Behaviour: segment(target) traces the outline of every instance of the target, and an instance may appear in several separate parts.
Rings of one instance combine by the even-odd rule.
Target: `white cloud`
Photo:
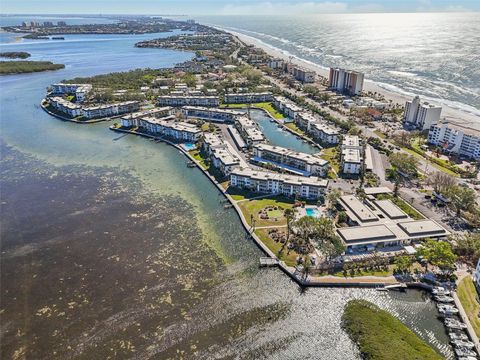
[[[226,5],[220,10],[220,14],[225,15],[250,15],[254,14],[263,15],[275,15],[298,14],[308,14],[331,13],[339,13],[346,12],[348,8],[347,4],[340,2],[328,2],[313,2],[291,3],[281,3],[265,2],[249,5]]]

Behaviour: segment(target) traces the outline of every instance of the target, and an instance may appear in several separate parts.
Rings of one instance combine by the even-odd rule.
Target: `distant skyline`
[[[172,14],[196,16],[195,15],[274,15],[304,14],[343,13],[396,12],[449,12],[480,11],[480,0],[404,0],[400,1],[380,0],[305,1],[299,0],[270,1],[234,0],[178,0],[174,1],[170,0],[83,0],[79,2],[73,2],[53,0],[45,0],[41,1],[35,0],[2,0],[1,14],[126,14],[149,15]]]

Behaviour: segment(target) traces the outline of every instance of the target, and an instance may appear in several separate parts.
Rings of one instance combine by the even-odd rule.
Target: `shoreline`
[[[208,171],[203,168],[198,161],[191,156],[187,151],[177,144],[164,138],[148,134],[115,127],[113,125],[108,128],[115,132],[130,134],[151,139],[156,141],[163,142],[174,147],[186,157],[189,161],[193,162],[196,166],[212,183],[230,203],[235,210],[244,228],[259,249],[270,258],[279,261],[276,265],[279,269],[293,280],[298,285],[302,287],[345,287],[368,288],[382,288],[388,285],[401,284],[394,276],[384,277],[369,276],[361,277],[350,277],[344,278],[331,275],[316,277],[310,276],[305,279],[298,276],[296,269],[288,266],[275,255],[260,239],[251,229],[237,203],[216,180]],[[412,282],[406,283],[407,287],[412,288],[429,291],[432,287],[421,283]]]
[[[213,27],[231,34],[236,37],[241,41],[248,45],[253,45],[262,49],[269,55],[274,57],[283,59],[285,61],[290,61],[295,64],[316,72],[320,77],[328,78],[329,74],[329,70],[320,65],[291,54],[287,55],[283,50],[268,44],[263,41],[252,36],[218,26],[210,25]],[[480,130],[480,116],[452,106],[430,99],[422,98],[432,103],[442,106],[441,120],[445,118],[449,121],[460,124],[464,126]],[[411,100],[413,96],[408,95],[386,89],[379,84],[366,78],[364,85],[364,91],[376,92],[382,94],[387,101],[390,100],[403,106],[407,100]]]

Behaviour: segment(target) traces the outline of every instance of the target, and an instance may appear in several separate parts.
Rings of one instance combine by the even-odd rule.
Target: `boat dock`
[[[261,257],[260,260],[260,267],[271,267],[279,265],[279,261],[277,258],[265,257]]]

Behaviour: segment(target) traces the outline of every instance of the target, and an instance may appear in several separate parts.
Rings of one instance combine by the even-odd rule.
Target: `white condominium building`
[[[428,103],[429,102],[421,102],[419,96],[417,96],[412,100],[406,102],[405,106],[405,110],[404,121],[407,125],[412,126],[418,129],[423,130],[429,129],[430,127],[438,122],[440,118],[442,108]]]
[[[83,116],[88,119],[100,118],[114,116],[119,115],[130,112],[138,111],[140,107],[139,101],[126,101],[119,103],[107,104],[95,106],[85,107],[83,109]]]
[[[480,131],[452,123],[445,122],[432,125],[430,128],[428,136],[428,143],[439,146],[446,152],[468,157],[476,160],[480,159]]]
[[[235,125],[248,147],[265,141],[265,138],[263,134],[260,130],[255,122],[246,116],[240,116],[235,119]]]
[[[329,88],[340,92],[344,92],[353,95],[359,95],[363,90],[364,74],[359,72],[337,68],[330,68],[329,81]]]
[[[233,169],[241,164],[241,160],[237,155],[235,151],[229,143],[225,141],[219,136],[215,134],[211,133],[204,133],[203,150],[208,154],[212,161],[213,166],[220,170],[224,175],[229,175]]]
[[[273,97],[272,93],[268,92],[263,92],[259,93],[229,93],[225,94],[224,99],[225,104],[236,104],[253,103],[268,102],[272,101]]]
[[[136,112],[131,113],[121,118],[121,123],[122,127],[126,127],[139,126],[139,119],[146,117],[156,117],[154,118],[166,117],[175,113],[175,109],[171,107],[163,107],[159,108],[154,108],[142,111]]]
[[[83,114],[82,107],[79,105],[73,103],[61,97],[52,97],[47,100],[49,100],[49,104],[58,111],[63,113],[67,115],[72,118],[80,116]]]
[[[279,194],[291,197],[296,197],[308,199],[319,199],[323,197],[328,185],[328,180],[322,179],[315,177],[306,177],[282,174],[264,171],[254,170],[250,168],[235,168],[230,175],[230,186],[241,188],[260,193],[275,194]]]
[[[157,97],[159,106],[206,106],[208,107],[219,106],[219,99],[215,96],[196,96],[180,95],[176,96],[170,95],[165,95]]]
[[[191,142],[193,143],[198,141],[202,133],[200,128],[193,124],[178,121],[174,121],[175,117],[172,115],[163,118],[149,117],[144,117],[138,120],[138,127],[151,134],[158,134],[182,142]]]
[[[244,116],[243,112],[227,109],[214,108],[200,107],[189,106],[185,106],[181,109],[184,116],[188,118],[196,118],[208,121],[221,122],[228,122],[233,123],[236,117],[240,116]]]
[[[362,147],[358,136],[347,135],[344,138],[342,145],[341,164],[343,173],[348,174],[360,174],[362,165]]]
[[[92,84],[70,84],[58,83],[56,84],[52,84],[52,93],[57,95],[70,94],[75,94],[75,98],[77,102],[81,103],[85,101],[86,96],[92,89]]]
[[[277,96],[273,98],[273,105],[275,108],[286,116],[290,118],[295,119],[295,118],[299,113],[304,111],[303,109],[284,97],[278,96]]]
[[[285,148],[268,144],[258,144],[253,147],[253,160],[256,162],[267,163],[272,164],[283,170],[286,170],[297,175],[308,176],[312,175],[317,176],[324,176],[328,173],[329,165],[328,161],[325,160],[311,154],[298,152]]]

